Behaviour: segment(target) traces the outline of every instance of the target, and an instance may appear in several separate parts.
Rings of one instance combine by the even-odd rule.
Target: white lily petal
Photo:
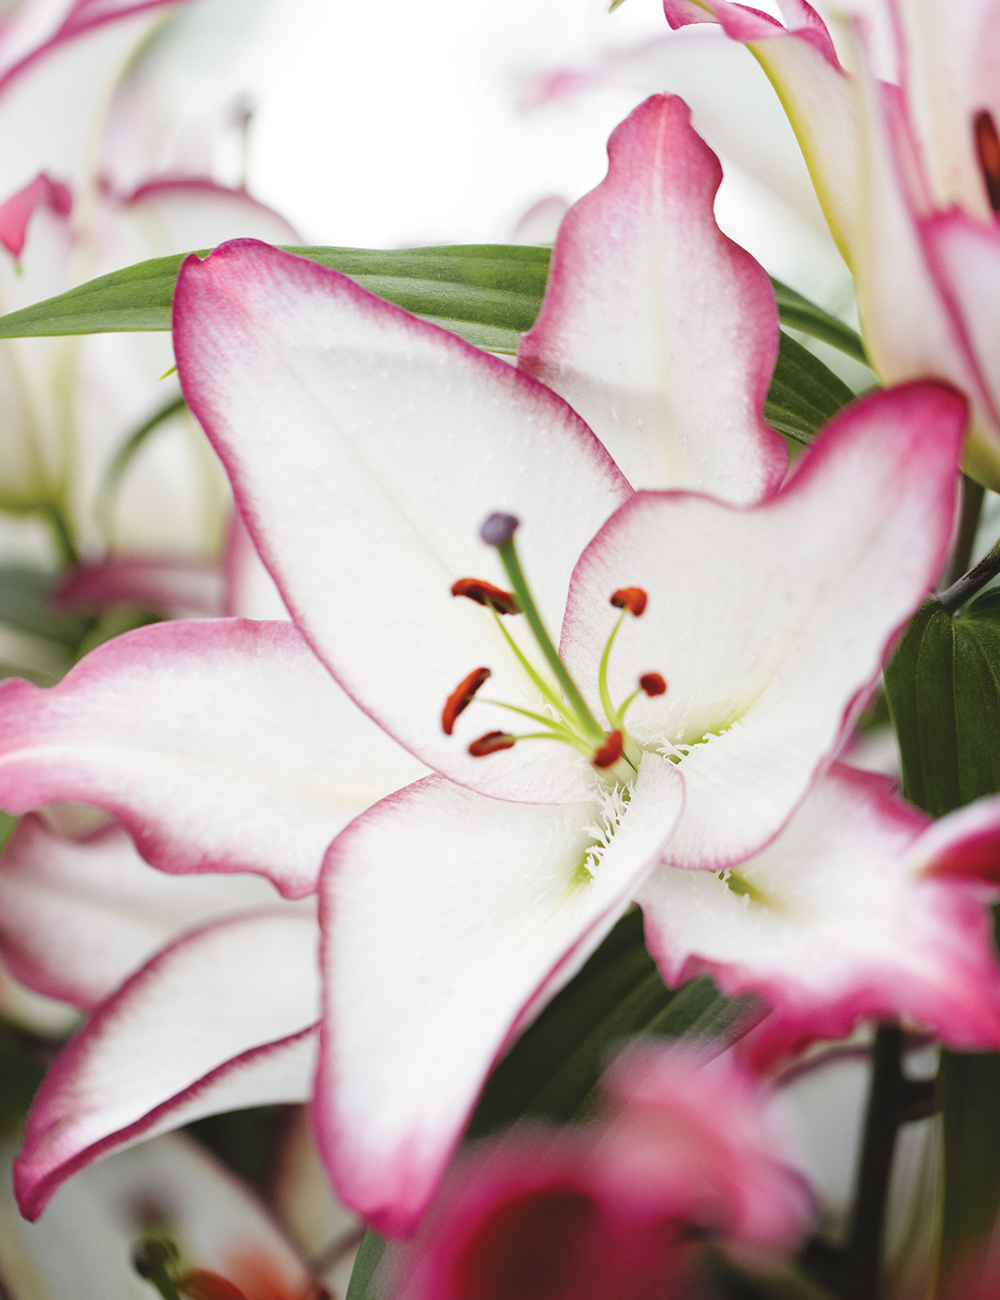
[[[159,954],[100,1008],[50,1069],[33,1102],[15,1175],[18,1198],[26,1217],[36,1218],[55,1189],[73,1172],[112,1150],[180,1126],[204,1115],[275,1101],[304,1101],[311,1090],[314,1047],[312,1028],[319,1018],[318,929],[313,916],[287,908],[251,913],[195,931]]]
[[[357,813],[426,770],[360,712],[338,687],[291,624],[239,620],[192,621],[155,624],[109,642],[87,656],[58,686],[46,691],[13,679],[0,685],[0,801],[11,811],[23,812],[55,800],[78,800],[106,808],[130,831],[144,857],[163,871],[260,872],[293,898],[312,891],[327,844]]]
[[[0,955],[21,981],[36,991],[86,1009],[97,1004],[182,930],[239,909],[275,903],[274,888],[259,876],[209,875],[173,878],[143,863],[127,833],[113,825],[80,842],[54,834],[40,818],[29,815],[22,820],[0,858]]]
[[[958,1050],[994,1049],[1000,1042],[1000,977],[987,902],[996,892],[978,880],[920,875],[912,860],[929,821],[895,796],[891,780],[836,764],[808,796],[780,836],[761,853],[737,866],[735,886],[710,873],[661,867],[640,890],[648,943],[666,980],[672,984],[708,970],[726,993],[758,992],[774,1007],[774,1024],[766,1020],[755,1033],[758,1053],[804,1036],[846,1037],[860,1018],[903,1019],[930,1031]],[[998,810],[991,809],[995,843]]]
[[[587,798],[590,778],[586,762],[561,745],[528,745],[515,763],[484,763],[470,758],[463,744],[442,734],[439,712],[457,684],[479,665],[494,669],[498,697],[537,710],[540,702],[484,609],[449,594],[454,580],[469,576],[504,582],[495,553],[479,541],[479,527],[491,512],[502,509],[522,517],[521,553],[539,605],[553,632],[561,616],[572,565],[585,542],[630,489],[596,438],[562,400],[512,367],[370,295],[341,274],[250,241],[238,241],[182,267],[175,299],[175,345],[183,391],[227,467],[244,518],[297,623],[348,692],[389,732],[438,771],[495,797],[555,801]]]
[[[740,510],[694,495],[640,493],[611,519],[584,554],[575,573],[563,636],[563,654],[572,671],[591,661],[617,616],[606,601],[617,588],[640,585],[649,595],[644,616],[627,620],[613,650],[609,678],[612,700],[621,701],[635,690],[639,673],[659,672],[667,682],[666,694],[650,699],[641,694],[629,711],[626,725],[640,743],[681,752],[686,794],[684,815],[667,853],[675,866],[724,868],[749,856],[775,835],[834,752],[880,670],[886,648],[937,577],[951,540],[956,494],[956,463],[967,410],[961,397],[937,385],[912,385],[860,399],[830,423],[779,495],[755,509]]]
[[[330,847],[322,887],[327,1015],[316,1114],[320,1144],[341,1197],[366,1218],[390,1233],[407,1232],[420,1216],[461,1133],[488,1070],[532,1010],[541,989],[549,996],[570,978],[612,927],[667,840],[682,806],[682,784],[669,762],[647,754],[619,825],[588,879],[580,867],[604,810],[598,805],[517,805],[490,800],[433,776],[391,797],[354,822]]]

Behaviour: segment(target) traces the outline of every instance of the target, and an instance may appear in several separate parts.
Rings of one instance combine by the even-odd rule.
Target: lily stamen
[[[451,591],[452,596],[463,596],[492,609],[499,615],[508,615],[519,614],[521,610],[513,593],[507,592],[486,581],[473,578],[458,579],[452,586]]]
[[[442,712],[442,729],[446,735],[451,735],[457,718],[471,702],[476,693],[492,674],[490,668],[480,667],[464,678],[449,696]]]
[[[978,159],[991,206],[995,212],[1000,212],[1000,136],[991,113],[982,109],[974,118],[974,132]]]
[[[499,730],[489,731],[471,743],[467,751],[474,757],[485,757],[527,739],[552,739],[578,750],[597,770],[612,769],[622,761],[635,775],[641,752],[624,730],[623,717],[632,700],[642,692],[653,697],[665,693],[667,684],[659,673],[646,673],[639,679],[639,686],[617,710],[611,700],[607,680],[610,651],[626,614],[641,617],[649,600],[646,591],[636,586],[616,589],[609,602],[621,612],[603,650],[598,669],[598,691],[610,729],[604,729],[591,712],[547,632],[526,582],[513,539],[520,522],[513,515],[493,514],[486,521],[481,530],[482,539],[497,549],[514,591],[507,592],[481,579],[463,578],[452,584],[452,595],[466,597],[491,610],[497,626],[522,668],[552,711],[550,716],[506,701],[479,697],[479,702],[503,708],[540,724],[542,731],[517,735]],[[472,671],[449,696],[441,716],[444,733],[451,735],[456,720],[492,673],[485,667]],[[555,685],[530,662],[500,616],[513,613],[523,613],[537,644],[558,679]],[[610,774],[617,782],[625,768]],[[622,778],[628,784],[632,775]]]

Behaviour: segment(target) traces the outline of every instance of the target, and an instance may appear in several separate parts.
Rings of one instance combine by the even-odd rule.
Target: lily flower
[[[772,840],[834,753],[878,673],[887,645],[934,580],[950,542],[965,402],[948,389],[922,384],[864,398],[833,421],[782,489],[750,509],[683,492],[635,492],[602,444],[564,400],[533,378],[372,296],[344,276],[249,240],[184,263],[175,300],[175,343],[184,393],[226,465],[248,528],[292,615],[293,623],[192,622],[147,628],[97,649],[50,692],[17,681],[0,685],[0,800],[14,812],[68,798],[108,808],[132,834],[147,861],[169,871],[260,871],[292,898],[319,887],[325,997],[314,1108],[325,1162],[344,1201],[389,1234],[411,1230],[436,1186],[489,1068],[521,1028],[600,943],[664,854],[678,868],[726,870]],[[37,1099],[18,1172],[21,1202],[32,1215],[67,1174],[114,1145],[226,1094],[268,1099],[309,1093],[319,1007],[292,919],[248,985],[233,973],[262,949],[265,929],[239,939],[231,962],[221,924],[165,951],[101,1008],[50,1074]],[[157,1042],[169,1007],[172,1038],[138,1086],[136,1034]],[[273,1016],[259,1013],[284,960],[296,973]],[[203,990],[221,979],[225,995],[207,1000]]]
[[[413,1241],[387,1260],[382,1272],[387,1294],[397,1300],[468,1300],[486,1293],[507,1300],[530,1293],[542,1300],[615,1296],[626,1300],[715,1294],[702,1272],[706,1239],[776,1262],[800,1239],[814,1214],[810,1189],[788,1163],[763,1084],[729,1058],[707,1061],[679,1048],[627,1048],[605,1077],[606,1102],[598,1118],[575,1128],[554,1130],[525,1123],[467,1150],[451,1171]]]
[[[208,246],[241,234],[287,243],[295,234],[282,218],[246,193],[214,182],[210,166],[193,173],[184,155],[163,151],[151,137],[143,154],[138,145],[148,120],[156,116],[155,92],[164,61],[174,56],[150,35],[180,18],[183,5],[146,1],[95,5],[89,0],[57,4],[24,0],[5,19],[0,36],[0,127],[8,143],[0,167],[0,308],[9,312],[141,259]],[[59,545],[32,549],[62,567],[79,560],[92,566],[114,552],[105,596],[145,594],[145,606],[174,608],[178,597],[211,583],[230,504],[226,485],[173,383],[158,382],[174,363],[167,339],[150,334],[0,340],[0,512],[50,521]],[[139,437],[136,454],[116,459],[130,437],[153,420],[155,437]],[[127,117],[132,135],[123,135],[122,117]]]
[[[1000,977],[990,905],[997,900],[1000,877],[1000,798],[984,799],[935,822],[898,798],[890,779],[835,763],[804,800],[780,835],[758,854],[726,873],[686,872],[663,866],[639,890],[647,944],[669,985],[707,972],[728,996],[751,992],[765,999],[772,1011],[740,1045],[762,1067],[818,1038],[847,1038],[861,1020],[895,1020],[928,1032],[959,1052],[1000,1049]]]
[[[986,3],[964,5],[961,20],[937,6],[885,2],[896,37],[901,85],[882,83],[873,75],[861,25],[846,29],[858,67],[849,74],[842,66],[827,28],[806,0],[785,0],[781,7],[788,25],[728,0],[664,0],[665,15],[672,27],[715,21],[733,39],[747,44],[774,84],[798,138],[832,233],[854,275],[864,342],[874,368],[886,384],[929,375],[950,381],[968,395],[974,410],[965,464],[968,473],[990,488],[1000,488],[1000,373],[996,361],[996,302],[1000,285],[1000,103],[990,61],[996,42],[994,13]]]
[[[289,1240],[252,1191],[190,1138],[174,1134],[120,1155],[87,1173],[56,1197],[43,1223],[30,1225],[18,1215],[9,1190],[10,1146],[0,1149],[0,1271],[10,1300],[37,1300],[42,1296],[100,1296],[110,1300],[137,1300],[157,1294],[141,1273],[165,1260],[177,1294],[187,1300],[319,1300],[324,1294]]]

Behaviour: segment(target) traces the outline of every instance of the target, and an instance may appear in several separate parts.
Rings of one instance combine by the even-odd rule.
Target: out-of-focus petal
[[[19,979],[36,991],[83,1008],[95,1006],[179,932],[217,916],[275,901],[273,888],[260,877],[209,874],[182,879],[172,878],[143,863],[126,832],[112,825],[79,842],[54,834],[41,819],[31,814],[22,820],[0,858],[0,954]]]
[[[53,1065],[37,1093],[26,1126],[24,1146],[15,1166],[15,1189],[25,1217],[36,1218],[55,1189],[74,1172],[115,1149],[170,1130],[208,1114],[272,1102],[304,1101],[310,1095],[315,1058],[314,1027],[319,1017],[318,930],[314,918],[284,910],[263,911],[216,923],[186,936],[157,956],[101,1007]]]

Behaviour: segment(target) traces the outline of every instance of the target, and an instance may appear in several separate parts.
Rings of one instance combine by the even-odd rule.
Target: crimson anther
[[[451,735],[456,720],[472,700],[478,690],[491,675],[491,670],[481,666],[464,678],[449,696],[442,712],[442,729],[446,735]]]

